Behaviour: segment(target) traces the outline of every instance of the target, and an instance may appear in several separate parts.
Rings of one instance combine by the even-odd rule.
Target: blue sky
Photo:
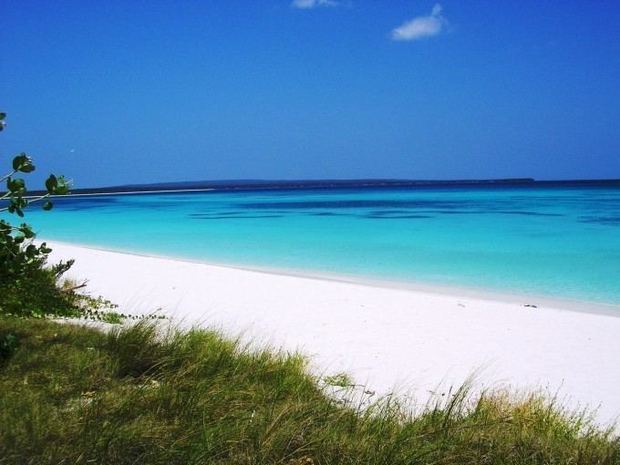
[[[354,0],[172,1],[54,1],[4,0],[0,17],[0,107],[9,114],[7,129],[0,136],[2,156],[25,150],[38,161],[39,179],[49,171],[68,174],[78,187],[179,180],[258,178],[269,179],[379,177],[429,179],[524,177],[551,179],[620,177],[620,4],[616,1],[389,1]]]

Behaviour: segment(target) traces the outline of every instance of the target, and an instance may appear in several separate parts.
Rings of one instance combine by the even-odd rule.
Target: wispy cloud
[[[399,41],[411,41],[434,36],[439,34],[444,30],[448,22],[442,14],[442,6],[439,4],[435,4],[430,14],[423,16],[419,16],[407,21],[400,26],[392,30],[391,35],[391,39]]]
[[[319,7],[331,7],[338,6],[341,2],[334,0],[293,0],[291,4],[292,7],[300,9],[311,9]]]

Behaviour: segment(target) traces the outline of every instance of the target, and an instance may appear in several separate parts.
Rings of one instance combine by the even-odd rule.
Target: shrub
[[[4,219],[0,219],[0,315],[39,316],[46,314],[61,315],[71,315],[75,313],[75,308],[71,309],[67,298],[69,294],[60,290],[57,285],[60,278],[69,268],[73,262],[61,263],[51,267],[45,268],[48,255],[51,251],[45,243],[34,244],[35,235],[30,225],[23,223],[15,225]],[[33,161],[26,153],[21,153],[13,157],[11,166],[7,174],[0,176],[0,182],[6,182],[6,192],[0,191],[0,213],[6,212],[22,218],[27,207],[33,203],[42,202],[43,210],[50,210],[53,205],[50,199],[52,195],[63,195],[68,193],[69,185],[63,176],[50,175],[45,182],[45,191],[39,195],[29,196],[25,180],[18,176],[32,172],[36,169]],[[0,113],[0,132],[5,128],[5,113]]]

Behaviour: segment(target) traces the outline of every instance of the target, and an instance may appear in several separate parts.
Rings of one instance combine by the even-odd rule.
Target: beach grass
[[[467,386],[413,414],[396,396],[389,396],[369,404],[326,393],[325,385],[345,387],[350,380],[344,375],[331,376],[324,384],[308,373],[303,356],[249,348],[212,330],[163,330],[151,319],[129,326],[115,327],[106,332],[94,328],[45,320],[0,318],[0,341],[8,341],[0,355],[0,464],[292,464],[620,464],[620,441],[615,431],[594,426],[586,413],[570,413],[542,395],[517,396],[495,392],[472,398]]]

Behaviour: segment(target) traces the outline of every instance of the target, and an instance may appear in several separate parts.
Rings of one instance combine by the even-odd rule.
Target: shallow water
[[[473,186],[442,188],[376,188],[254,191],[116,195],[66,198],[58,201],[53,212],[32,211],[26,219],[37,228],[40,238],[84,244],[115,250],[193,259],[236,265],[276,268],[306,272],[477,288],[502,292],[533,294],[557,298],[620,304],[620,187],[518,187]]]

